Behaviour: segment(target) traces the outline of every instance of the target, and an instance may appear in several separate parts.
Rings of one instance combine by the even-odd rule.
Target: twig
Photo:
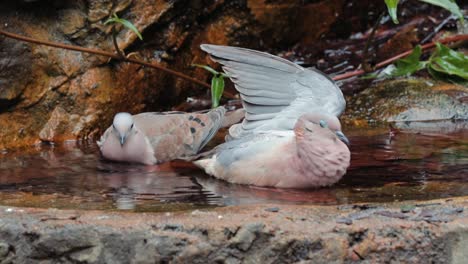
[[[375,69],[378,69],[388,65],[394,62],[399,59],[411,54],[412,50],[407,51],[379,63],[375,66]],[[336,81],[346,79],[364,74],[366,72],[363,70],[357,70],[355,71],[354,71],[335,76],[332,79]],[[444,44],[452,42],[468,40],[468,34],[463,34],[445,38],[441,40],[436,41],[440,43]],[[423,51],[432,48],[436,46],[436,42],[431,43],[425,44],[421,46]]]
[[[455,15],[451,14],[438,25],[431,31],[431,33],[426,36],[421,42],[423,44],[427,42],[435,36],[445,25],[453,19],[457,19]]]
[[[147,62],[132,58],[122,57],[120,55],[101,50],[86,48],[77,46],[58,43],[41,40],[36,39],[12,33],[6,31],[0,30],[0,34],[10,38],[31,43],[59,48],[64,49],[82,52],[94,54],[108,57],[112,58],[116,60],[124,61],[134,63],[145,66],[160,70],[191,82],[205,87],[211,89],[210,85],[206,83],[181,73],[164,67],[156,64]]]
[[[23,36],[5,31],[0,30],[0,34],[10,38],[31,43],[65,49],[94,54],[109,57],[117,60],[129,62],[160,70],[175,76],[211,89],[211,85],[181,73],[153,63],[150,63],[129,57],[120,57],[120,55],[101,50],[86,48],[77,46],[45,41]],[[397,60],[410,54],[413,50],[409,50],[398,55],[379,63],[375,67],[375,69],[381,68],[390,64]],[[335,76],[332,79],[336,81],[345,79],[364,74],[365,70],[357,70],[354,71]],[[437,41],[438,42],[443,44],[457,41],[468,40],[468,34],[463,34],[450,37]],[[435,41],[421,46],[423,51],[436,46]],[[227,98],[232,99],[236,98],[234,95],[225,91],[224,94]]]

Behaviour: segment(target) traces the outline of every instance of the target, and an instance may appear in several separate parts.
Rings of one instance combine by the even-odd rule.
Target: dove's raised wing
[[[341,114],[345,107],[345,101],[342,92],[332,80],[322,73],[317,71],[306,69],[292,62],[270,54],[249,49],[234,47],[203,44],[200,48],[210,54],[213,60],[222,64],[224,70],[230,77],[241,96],[243,105],[246,111],[245,119],[242,123],[231,127],[229,131],[232,137],[237,138],[252,132],[270,130],[292,130],[297,120],[302,114],[317,112],[337,116]]]

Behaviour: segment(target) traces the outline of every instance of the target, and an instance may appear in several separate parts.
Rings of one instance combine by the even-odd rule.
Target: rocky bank
[[[128,213],[93,211],[70,211],[0,207],[0,263],[187,263],[422,263],[466,263],[468,241],[468,215],[465,209],[468,203],[466,197],[460,199],[438,200],[423,203],[411,202],[388,204],[361,204],[341,206],[325,206],[263,205],[230,207],[182,212],[152,213]]]

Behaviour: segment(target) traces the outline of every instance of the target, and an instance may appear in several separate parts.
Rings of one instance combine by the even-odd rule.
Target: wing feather
[[[267,53],[243,48],[202,44],[201,49],[210,54],[213,60],[223,65],[223,69],[229,76],[240,94],[246,113],[245,118],[241,124],[230,127],[229,132],[231,137],[236,138],[246,136],[253,132],[267,130],[291,130],[299,117],[305,113],[314,112],[321,112],[339,116],[345,108],[345,101],[342,93],[338,86],[327,76],[319,71],[306,69],[294,63],[284,59]]]

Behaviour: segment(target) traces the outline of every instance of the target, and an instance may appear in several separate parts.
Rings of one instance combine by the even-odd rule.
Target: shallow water
[[[97,147],[93,144],[64,143],[56,146],[46,145],[16,152],[4,152],[0,154],[0,205],[55,208],[147,211],[171,211],[240,204],[268,203],[323,204],[343,204],[355,202],[384,202],[408,200],[421,200],[468,195],[468,123],[438,122],[440,123],[427,123],[397,124],[403,130],[385,128],[351,129],[346,130],[351,142],[352,164],[344,178],[332,187],[306,190],[286,190],[245,186],[226,183],[207,176],[189,163],[176,162],[155,166],[147,166],[111,163],[101,159]]]

